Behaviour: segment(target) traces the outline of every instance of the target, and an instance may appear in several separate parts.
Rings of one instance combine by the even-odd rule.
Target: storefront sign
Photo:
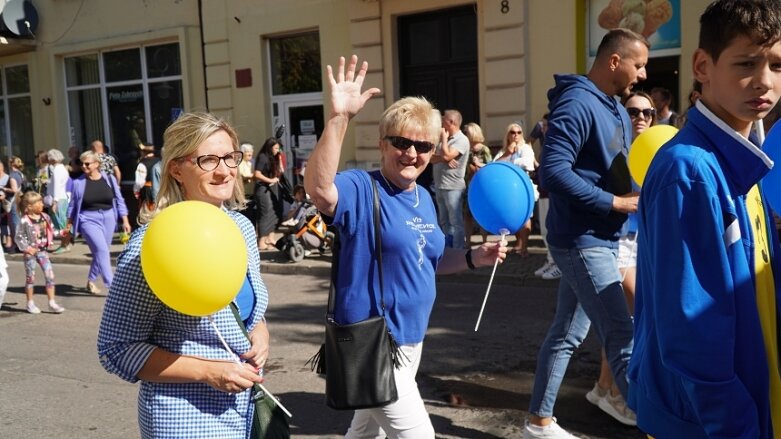
[[[594,57],[602,37],[611,29],[621,27],[630,29],[645,36],[651,44],[650,57],[675,55],[680,54],[681,40],[680,9],[680,0],[590,0],[589,5],[587,29],[588,35],[588,53],[590,58]]]
[[[139,100],[143,100],[144,94],[145,93],[141,90],[137,91],[129,91],[113,92],[109,92],[109,101],[116,102],[124,103],[129,102],[135,102]]]

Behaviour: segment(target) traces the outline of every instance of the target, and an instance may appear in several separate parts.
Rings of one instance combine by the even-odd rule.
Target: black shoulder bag
[[[383,280],[379,193],[374,179],[372,179],[373,195],[375,250],[379,273],[381,315],[351,324],[341,325],[334,321],[335,291],[338,271],[339,251],[338,239],[333,251],[334,257],[332,269],[325,329],[325,342],[318,353],[308,361],[318,373],[324,373],[326,377],[326,402],[329,407],[339,410],[350,410],[381,407],[396,401],[398,397],[394,373],[394,368],[399,366],[401,350],[387,327],[385,316],[384,289]]]

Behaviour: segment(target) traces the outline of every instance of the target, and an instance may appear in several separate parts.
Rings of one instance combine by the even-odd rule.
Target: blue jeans
[[[603,247],[581,249],[573,248],[565,249],[549,245],[549,251],[562,273],[559,287],[556,312],[552,323],[538,355],[534,386],[530,402],[529,412],[540,417],[552,417],[557,395],[573,351],[584,341],[592,321],[604,349],[616,383],[625,399],[627,395],[626,371],[633,347],[633,323],[629,313],[621,284],[621,276],[617,266],[617,250]]]
[[[452,236],[452,248],[465,248],[465,233],[463,215],[463,198],[465,190],[461,189],[457,190],[437,189],[436,194],[436,199],[438,207],[438,223],[443,232],[447,236]]]

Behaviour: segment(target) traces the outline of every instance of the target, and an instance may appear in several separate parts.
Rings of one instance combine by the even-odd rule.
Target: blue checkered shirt
[[[118,261],[116,272],[105,305],[98,335],[97,345],[100,362],[106,370],[130,382],[139,381],[137,374],[156,347],[178,354],[220,360],[232,360],[231,356],[223,347],[207,318],[184,315],[164,305],[152,292],[143,275],[140,264],[140,249],[147,225],[134,232]],[[222,392],[202,383],[157,383],[141,381],[138,399],[138,419],[142,438],[246,438],[250,435],[254,407],[249,402],[250,391],[234,394]],[[239,212],[227,212],[240,228],[245,239],[248,253],[248,275],[256,297],[256,305],[248,321],[248,331],[262,320],[268,303],[267,290],[260,276],[260,262],[253,225]],[[213,315],[216,325],[234,353],[240,354],[250,350],[250,344],[240,329],[229,306]]]

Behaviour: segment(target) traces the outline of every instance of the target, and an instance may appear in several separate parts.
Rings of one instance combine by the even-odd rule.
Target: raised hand
[[[337,76],[334,78],[332,67],[327,64],[327,71],[331,92],[331,110],[333,115],[341,115],[351,118],[357,114],[371,97],[381,92],[379,88],[374,88],[361,92],[361,88],[367,72],[368,66],[367,62],[363,61],[359,70],[356,76],[356,67],[359,59],[353,54],[345,72],[345,58],[340,56]]]

